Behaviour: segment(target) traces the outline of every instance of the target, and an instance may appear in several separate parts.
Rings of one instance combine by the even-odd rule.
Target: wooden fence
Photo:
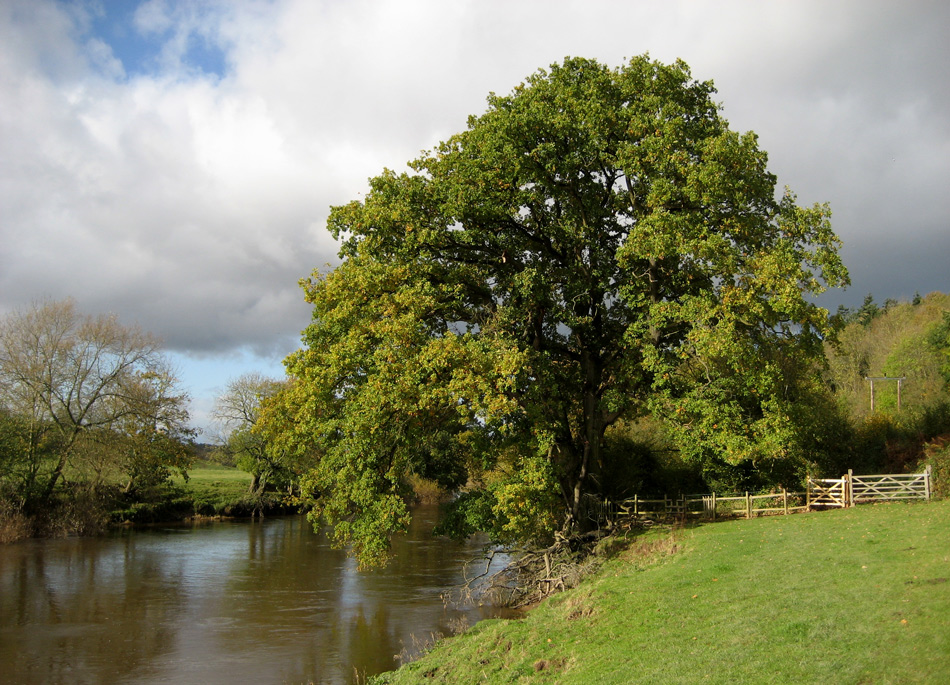
[[[888,474],[855,476],[851,470],[840,479],[809,480],[810,502],[813,508],[840,507],[849,507],[859,503],[919,499],[931,499],[931,468],[929,465],[922,474]]]
[[[694,517],[709,518],[743,516],[750,519],[759,514],[788,514],[824,508],[844,508],[867,502],[918,499],[931,499],[931,471],[929,465],[923,473],[856,476],[850,471],[840,479],[808,479],[806,492],[789,492],[785,490],[775,493],[755,495],[749,494],[723,496],[715,493],[698,495],[681,495],[676,498],[648,499],[637,496],[618,502],[607,502],[591,498],[585,507],[587,516],[599,522],[616,520],[621,517],[671,516],[681,518]]]
[[[718,517],[742,515],[750,518],[758,514],[793,513],[807,509],[807,493],[796,493],[783,490],[777,493],[754,495],[747,492],[742,495],[719,495],[715,493],[698,495],[682,495],[677,498],[650,499],[637,496],[608,506],[604,510],[608,515],[635,516],[649,516],[670,515],[678,517],[702,517],[714,520]]]

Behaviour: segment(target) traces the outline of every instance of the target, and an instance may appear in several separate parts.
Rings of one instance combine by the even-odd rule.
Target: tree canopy
[[[342,243],[340,267],[302,282],[314,314],[300,349],[285,360],[291,382],[265,410],[264,424],[285,446],[321,455],[310,475],[316,517],[333,524],[337,542],[350,545],[364,564],[384,559],[389,534],[404,529],[409,517],[407,477],[416,473],[462,493],[449,514],[449,527],[461,535],[481,529],[506,542],[544,541],[557,530],[581,528],[584,495],[599,492],[605,472],[604,431],[618,420],[650,414],[669,420],[686,458],[717,458],[733,464],[788,458],[795,396],[785,374],[820,357],[830,318],[809,296],[848,282],[825,204],[801,208],[789,190],[780,195],[754,134],[732,132],[714,100],[713,83],[694,80],[682,61],[668,66],[641,55],[615,70],[589,59],[570,58],[530,76],[507,95],[489,95],[487,112],[469,118],[467,129],[411,162],[404,174],[384,169],[363,199],[332,209],[328,227]]]

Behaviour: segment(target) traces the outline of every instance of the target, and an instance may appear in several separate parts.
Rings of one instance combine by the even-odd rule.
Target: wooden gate
[[[922,474],[891,474],[855,476],[851,470],[840,479],[816,479],[808,478],[808,507],[849,507],[862,502],[920,499],[929,500],[931,496],[931,470],[929,466]]]
[[[855,476],[849,471],[848,478],[850,482],[850,504],[872,501],[883,501],[917,499],[930,499],[930,466],[925,472],[917,474],[894,474]]]
[[[836,507],[843,508],[849,505],[848,478],[846,476],[840,479],[818,479],[808,478],[807,483],[808,507]]]

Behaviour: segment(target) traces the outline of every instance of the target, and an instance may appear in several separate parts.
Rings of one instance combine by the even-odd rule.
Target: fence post
[[[810,477],[806,477],[806,511],[810,511],[811,503],[811,489],[812,481]]]
[[[788,496],[787,489],[783,487],[783,501],[784,515],[788,515],[789,511],[788,510]]]
[[[745,492],[746,498],[747,520],[752,518],[752,513],[751,498],[748,491]]]
[[[844,506],[845,508],[854,506],[852,487],[853,470],[849,469],[847,475],[843,478],[844,482],[843,484]]]
[[[634,498],[634,516],[638,516],[639,515],[638,508],[638,494],[635,494],[633,500]]]
[[[712,521],[716,521],[716,494],[717,493],[713,492],[711,497],[712,509]]]
[[[931,497],[931,481],[932,465],[928,464],[925,469],[924,474],[925,494],[928,501]]]

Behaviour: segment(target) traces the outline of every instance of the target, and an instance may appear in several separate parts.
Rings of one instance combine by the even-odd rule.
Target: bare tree
[[[283,385],[282,381],[267,377],[253,371],[230,381],[226,389],[216,400],[212,414],[224,429],[224,451],[240,468],[253,476],[250,492],[261,493],[269,482],[276,485],[275,480],[286,480],[286,468],[281,455],[270,448],[264,435],[255,433],[253,429],[259,418],[262,402],[277,393]]]

